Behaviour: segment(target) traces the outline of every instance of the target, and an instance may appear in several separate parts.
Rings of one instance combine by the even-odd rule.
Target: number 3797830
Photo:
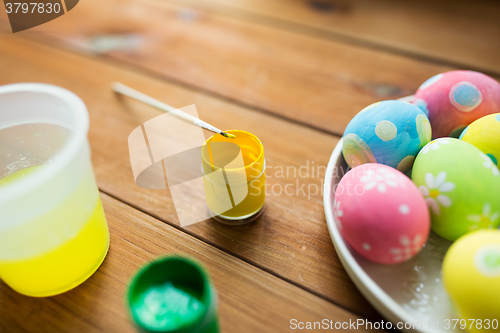
[[[58,3],[51,4],[53,3],[6,3],[6,10],[8,14],[15,13],[41,13],[39,14],[46,13],[48,14],[53,13],[59,13],[61,10],[61,5]]]
[[[499,319],[491,319],[493,320],[487,319],[482,320],[480,319],[467,319],[469,320],[464,319],[458,320],[460,319],[445,319],[444,324],[444,329],[455,329],[459,327],[462,329],[468,329],[470,330],[475,328],[478,329],[483,329],[487,330],[491,329],[493,330],[497,330],[499,326]]]

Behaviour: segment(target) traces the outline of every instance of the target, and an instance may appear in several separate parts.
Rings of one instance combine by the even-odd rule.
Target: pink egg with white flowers
[[[416,185],[406,176],[398,170],[382,164],[367,163],[356,167],[348,172],[340,181],[335,191],[334,210],[335,220],[342,235],[354,250],[364,257],[374,262],[386,264],[394,264],[406,261],[416,255],[422,248],[428,237],[430,229],[430,217],[428,208]]]
[[[500,84],[492,78],[479,72],[463,70],[459,70],[442,73],[431,77],[420,86],[416,93],[412,103],[421,109],[428,116],[432,129],[433,138],[447,137],[449,136],[458,138],[463,130],[469,125],[476,120],[487,115],[500,112]]]

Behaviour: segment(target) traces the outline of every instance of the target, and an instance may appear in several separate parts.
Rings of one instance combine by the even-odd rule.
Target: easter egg
[[[491,158],[497,166],[500,159],[500,113],[492,114],[481,118],[475,121],[462,132],[460,139],[474,145]]]
[[[406,172],[410,169],[419,150],[431,140],[431,129],[429,121],[425,114],[418,108],[407,102],[389,100],[375,103],[360,111],[349,123],[344,133],[342,153],[347,163],[352,168],[365,163],[381,163],[396,168],[402,172]]]
[[[465,235],[457,240],[450,248],[445,256],[442,268],[442,274],[444,286],[448,294],[458,309],[459,316],[467,321],[466,329],[472,332],[498,332],[500,317],[500,230],[482,230]]]
[[[486,75],[478,72],[470,71],[452,71],[436,75],[424,82],[419,88],[412,103],[423,110],[429,118],[432,128],[434,138],[450,136],[458,138],[463,129],[477,119],[492,113],[496,113],[500,112],[500,85],[497,81]]]
[[[431,214],[431,228],[439,235],[452,241],[469,232],[474,230],[498,227],[500,220],[498,215],[500,211],[500,172],[490,158],[474,146],[464,141],[452,138],[442,138],[432,141],[421,150],[415,161],[412,172],[412,179],[419,188],[429,207]]]
[[[405,174],[386,165],[367,163],[350,170],[340,181],[335,191],[334,210],[335,219],[341,233],[352,248],[362,256],[377,263],[392,264],[403,262],[413,257],[420,251],[427,239],[430,229],[430,219],[427,206],[418,189]]]

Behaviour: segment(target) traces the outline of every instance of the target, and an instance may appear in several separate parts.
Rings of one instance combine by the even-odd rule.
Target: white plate
[[[358,255],[349,245],[340,233],[335,220],[332,208],[336,186],[348,169],[342,154],[342,138],[332,153],[326,173],[324,189],[324,206],[327,223],[331,238],[337,253],[344,267],[356,286],[372,305],[378,310],[380,314],[393,323],[394,327],[400,322],[408,326],[399,329],[406,332],[424,332],[443,333],[464,332],[460,329],[453,329],[453,319],[459,318],[452,306],[449,298],[445,292],[441,279],[441,267],[444,256],[451,243],[431,232],[428,240],[421,252],[415,257],[404,263],[393,265],[384,265],[371,262]],[[452,328],[446,328],[446,320],[450,320]]]

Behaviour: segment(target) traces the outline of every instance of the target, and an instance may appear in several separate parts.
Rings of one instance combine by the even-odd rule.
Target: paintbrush
[[[129,97],[137,100],[161,110],[170,114],[189,123],[196,125],[203,128],[215,133],[219,134],[227,138],[236,138],[233,134],[226,133],[215,127],[189,114],[153,98],[127,86],[117,82],[112,83],[112,90],[120,94],[125,95]]]

